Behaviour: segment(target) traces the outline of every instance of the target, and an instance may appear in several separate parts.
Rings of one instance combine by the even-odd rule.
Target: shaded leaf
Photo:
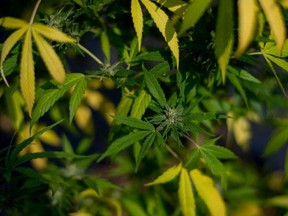
[[[157,4],[158,3],[163,7],[165,7],[171,11],[175,14],[180,15],[178,16],[182,16],[185,10],[186,10],[187,4],[185,1],[179,0],[168,1],[166,0],[157,0]]]
[[[158,64],[148,71],[156,78],[158,78],[166,75],[167,72],[168,74],[170,70],[170,66],[168,62],[166,61],[161,62],[160,64]]]
[[[9,17],[3,17],[1,18],[0,19],[0,26],[3,26],[5,28],[9,28],[13,29],[25,27],[25,26],[27,27],[28,26],[28,22],[25,21],[17,18]]]
[[[251,82],[258,83],[258,84],[262,82],[248,72],[246,70],[230,66],[229,64],[227,68],[229,72],[244,80],[246,80]]]
[[[142,139],[150,133],[152,132],[150,131],[137,131],[129,134],[118,139],[111,143],[111,144],[108,148],[101,156],[97,161],[99,162],[100,161],[104,159],[105,157],[113,155],[119,152],[133,144]]]
[[[20,66],[20,85],[22,94],[28,109],[29,116],[31,117],[35,98],[35,83],[34,64],[32,51],[32,40],[31,29],[27,29],[29,30],[26,33],[25,38],[23,44],[21,59]]]
[[[274,37],[275,37],[278,49],[281,50],[285,41],[286,37],[286,28],[283,16],[282,15],[280,8],[276,0],[259,0],[259,2],[261,6],[268,21],[270,27],[272,31]]]
[[[275,206],[283,208],[286,208],[287,210],[288,206],[288,196],[286,195],[279,195],[281,196],[276,196],[266,200],[266,204],[270,206]]]
[[[145,81],[148,88],[153,97],[155,98],[160,105],[161,106],[163,107],[166,102],[166,99],[163,91],[160,85],[157,80],[150,72],[146,71],[144,75]]]
[[[257,15],[258,9],[256,0],[238,0],[238,29],[238,47],[236,53],[237,56],[239,56],[246,50],[250,43],[253,38],[255,32],[257,19]]]
[[[163,10],[155,5],[155,4],[148,0],[141,0],[152,17],[157,27],[162,34],[170,49],[175,57],[177,69],[179,66],[179,50],[177,34],[169,18]]]
[[[185,12],[183,17],[183,21],[179,35],[183,33],[190,28],[195,26],[195,25],[202,16],[207,9],[210,5],[211,4],[211,0],[195,0],[190,3]]]
[[[157,184],[161,184],[166,183],[173,180],[180,172],[182,168],[182,163],[179,163],[176,167],[176,165],[170,168],[163,173],[152,182],[145,184],[145,186],[149,186]]]
[[[195,210],[195,202],[191,184],[189,176],[187,170],[184,168],[182,168],[180,176],[179,184],[178,197],[179,195],[180,206],[182,213],[185,216],[194,216],[196,215]]]
[[[33,36],[33,37],[35,41],[41,57],[43,60],[48,70],[51,75],[57,82],[62,83],[64,82],[65,78],[65,72],[64,67],[60,59],[56,53],[51,45],[36,32],[37,31],[32,30]]]
[[[139,201],[138,203],[136,199],[136,201],[131,199],[123,198],[125,199],[121,199],[121,201],[124,207],[129,213],[129,215],[134,216],[147,216],[147,215],[143,209],[139,204]]]
[[[228,73],[227,76],[232,83],[238,91],[242,97],[245,102],[246,106],[249,107],[248,100],[247,96],[246,95],[245,91],[242,86],[241,83],[235,75],[231,73]]]
[[[76,40],[70,37],[64,33],[57,29],[40,23],[33,23],[32,25],[33,31],[34,31],[42,35],[48,39],[59,42],[64,43],[71,43],[76,42]]]
[[[220,4],[218,9],[217,20],[216,30],[215,49],[215,54],[218,61],[218,62],[222,76],[222,81],[225,82],[226,70],[227,66],[229,62],[230,55],[232,51],[233,43],[233,1],[231,0],[220,0]]]
[[[190,171],[190,176],[192,180],[199,195],[204,202],[207,206],[212,216],[223,216],[227,215],[226,212],[225,204],[219,192],[216,188],[213,183],[213,180],[208,176],[202,174],[198,169],[193,169],[195,170]]]
[[[113,119],[119,123],[126,125],[130,127],[145,130],[151,130],[151,131],[155,130],[154,126],[148,122],[143,121],[139,119],[137,119],[133,117],[116,116]]]
[[[288,128],[286,127],[282,128],[281,128],[274,132],[273,136],[270,139],[267,145],[263,154],[265,156],[269,155],[276,152],[278,150],[288,141]]]
[[[232,151],[224,147],[216,145],[210,144],[208,145],[201,145],[201,149],[205,151],[209,152],[214,156],[217,158],[222,159],[236,159],[237,157]]]
[[[265,46],[263,50],[263,51],[265,54],[269,54],[274,56],[281,57],[283,58],[288,57],[288,40],[286,39],[283,45],[282,51],[281,49],[280,51],[276,45],[274,46],[267,47]]]
[[[269,55],[266,55],[266,57],[274,63],[276,64],[287,72],[288,72],[288,62],[286,60],[279,58]]]
[[[108,62],[110,62],[110,45],[109,38],[107,34],[107,33],[106,29],[105,31],[102,31],[101,34],[101,47],[104,54]]]
[[[80,105],[84,95],[86,89],[87,83],[86,77],[83,74],[83,78],[78,81],[76,85],[75,85],[71,94],[71,98],[69,104],[69,116],[70,124],[72,121],[74,116],[77,109]]]
[[[136,118],[141,119],[147,108],[151,100],[151,96],[144,90],[142,90],[138,97],[135,99],[132,108],[131,113],[131,117],[132,117]]]
[[[132,18],[133,22],[137,37],[138,41],[138,49],[140,52],[141,48],[142,39],[143,27],[143,15],[140,3],[139,4],[139,0],[131,0],[131,10]]]

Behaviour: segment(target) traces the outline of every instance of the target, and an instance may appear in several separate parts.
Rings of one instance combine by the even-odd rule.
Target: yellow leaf
[[[74,118],[77,125],[80,129],[85,130],[89,125],[91,121],[92,117],[92,113],[89,107],[82,105],[80,105],[75,114],[75,116]]]
[[[195,204],[194,197],[190,180],[188,173],[188,172],[184,167],[181,171],[179,185],[178,196],[179,194],[180,206],[181,210],[184,216],[195,216]]]
[[[229,215],[234,216],[261,216],[265,215],[261,208],[258,204],[250,202],[246,202],[248,203],[242,203],[238,206],[237,210],[235,210]]]
[[[1,63],[0,61],[1,73],[2,77],[8,87],[8,83],[5,77],[3,69],[3,64],[6,58],[10,51],[14,46],[21,38],[27,30],[28,26],[24,26],[26,27],[23,27],[13,33],[7,38],[3,44],[1,55]]]
[[[48,160],[47,158],[36,158],[31,161],[32,165],[38,170],[42,170],[47,166]],[[34,140],[29,146],[29,152],[32,153],[44,152],[45,151],[43,147],[39,141],[38,140]]]
[[[199,195],[204,202],[207,206],[211,214],[211,216],[226,216],[226,211],[225,204],[220,194],[216,188],[215,187],[211,178],[202,174],[198,169],[193,169],[195,170],[190,171],[190,176],[192,180]]]
[[[35,81],[34,68],[34,64],[32,51],[32,42],[31,29],[29,28],[25,36],[25,38],[23,44],[21,60],[20,67],[20,85],[22,94],[27,105],[29,116],[31,116],[33,106],[35,98]]]
[[[157,184],[160,184],[168,182],[172,180],[178,175],[181,170],[182,166],[182,163],[179,164],[174,166],[165,171],[165,172],[153,181],[153,182],[145,184],[145,186],[149,186]]]
[[[162,34],[169,47],[173,54],[176,60],[176,65],[178,69],[179,66],[179,50],[177,34],[172,24],[169,20],[169,18],[164,11],[149,0],[142,0],[142,2],[152,17],[157,27]]]
[[[279,5],[278,5],[276,0],[259,0],[259,2],[262,8],[267,19],[272,32],[274,37],[275,37],[277,45],[279,50],[281,50],[283,45],[285,41],[286,35],[286,29],[285,24]]]
[[[142,10],[140,4],[138,0],[132,0],[131,3],[131,10],[132,18],[133,22],[137,37],[138,41],[138,48],[140,52],[142,39],[143,27],[143,15]]]
[[[54,50],[52,46],[33,29],[32,28],[32,33],[41,57],[43,60],[47,68],[51,75],[57,82],[62,83],[64,82],[65,76],[65,72],[64,67],[60,59]]]
[[[171,1],[163,0],[157,0],[157,3],[161,4],[160,5],[165,7],[174,13],[181,16],[185,11],[188,5],[187,3],[181,0],[175,0]]]
[[[21,28],[29,25],[28,22],[25,21],[17,18],[9,17],[2,17],[4,18],[0,18],[0,26],[3,26],[5,28],[9,28],[13,29],[17,28]]]
[[[244,117],[241,117],[234,121],[233,127],[233,131],[235,138],[236,141],[239,146],[242,147],[243,150],[247,150],[249,147],[249,143],[251,139],[252,135],[251,130],[251,126],[248,120]]]
[[[39,139],[44,142],[52,146],[59,146],[61,144],[61,140],[59,136],[52,130],[49,130],[47,131],[41,135],[40,135]],[[38,125],[37,130],[45,129],[44,128],[46,127],[43,125],[39,126]]]
[[[66,43],[71,43],[76,42],[76,40],[70,37],[64,33],[60,31],[59,30],[43,24],[39,23],[33,23],[32,26],[33,30],[34,30],[38,33],[42,35],[48,39],[59,42]]]
[[[257,11],[258,9],[256,0],[238,0],[238,24],[239,22],[238,29],[238,48],[235,55],[239,56],[246,50],[250,43],[253,38],[253,36],[255,32],[257,16]]]

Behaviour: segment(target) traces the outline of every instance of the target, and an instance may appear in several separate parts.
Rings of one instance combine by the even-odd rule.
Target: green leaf
[[[75,85],[71,94],[71,96],[69,104],[69,116],[70,124],[72,121],[74,116],[77,109],[81,103],[82,100],[86,89],[87,83],[86,77],[83,75],[82,79],[79,79],[76,85]]]
[[[275,152],[281,148],[288,140],[288,127],[282,127],[284,128],[280,128],[274,132],[273,136],[270,139],[267,145],[263,154],[265,156],[269,155]]]
[[[284,208],[286,208],[287,210],[288,206],[288,196],[286,195],[279,195],[281,196],[276,196],[269,199],[267,199],[265,203],[270,206],[274,206]]]
[[[126,125],[130,127],[139,129],[148,130],[154,131],[155,129],[153,125],[147,122],[131,117],[119,116],[115,116],[114,119],[119,123]]]
[[[188,171],[184,168],[182,168],[180,176],[179,184],[178,197],[179,195],[180,206],[183,216],[194,216],[196,215],[195,210],[195,202],[193,193],[190,179],[188,173]]]
[[[138,41],[138,49],[140,52],[141,48],[142,39],[143,27],[143,15],[140,3],[139,4],[139,0],[131,0],[131,10],[132,18],[133,22],[137,37]]]
[[[202,151],[210,152],[211,154],[217,158],[222,159],[236,159],[237,157],[233,152],[226,148],[221,146],[210,144],[206,145],[202,144],[201,147]]]
[[[133,144],[147,136],[147,135],[151,133],[151,131],[137,131],[129,134],[118,139],[111,143],[111,144],[108,148],[97,161],[98,162],[104,159],[105,157],[113,155],[119,153],[119,152]]]
[[[163,173],[159,176],[152,182],[145,184],[145,186],[149,186],[157,184],[161,184],[166,183],[173,180],[180,172],[182,168],[182,163],[179,163],[176,167],[176,165],[170,168]]]
[[[264,54],[263,56],[272,72],[274,76],[275,77],[278,84],[284,95],[286,96],[286,92],[281,81],[278,76],[277,73],[274,68],[269,58],[267,57],[269,56]]]
[[[164,61],[164,59],[160,52],[159,51],[155,51],[153,52],[146,52],[142,53],[136,57],[135,57],[134,61],[143,61],[141,60],[146,61]]]
[[[157,101],[160,105],[163,108],[166,103],[166,99],[163,91],[160,85],[157,80],[150,72],[146,71],[144,75],[145,80],[147,87],[152,95]]]
[[[84,183],[90,188],[94,189],[98,194],[101,194],[100,190],[103,189],[114,189],[119,190],[120,188],[116,185],[104,179],[97,178],[92,176],[91,176],[84,178]]]
[[[248,72],[246,70],[234,67],[233,67],[229,65],[227,68],[229,72],[230,73],[231,73],[244,80],[245,80],[256,83],[260,84],[262,82]]]
[[[225,82],[226,73],[226,69],[229,62],[230,55],[232,51],[233,45],[233,1],[231,0],[220,0],[220,4],[218,9],[217,20],[216,30],[215,49],[215,54],[221,71],[222,77],[222,81]]]
[[[284,171],[286,181],[288,178],[288,149],[286,151],[285,158]]]
[[[197,167],[198,167],[199,162],[200,160],[201,154],[199,148],[197,148],[193,150],[188,160],[185,165],[186,168],[193,169]]]
[[[141,146],[141,147],[140,151],[136,157],[136,170],[138,170],[139,166],[141,161],[147,153],[149,149],[150,149],[153,144],[156,137],[156,133],[151,133],[151,134],[147,136],[145,140]]]
[[[163,61],[165,62],[162,62],[158,64],[148,71],[152,74],[153,74],[154,77],[157,78],[161,77],[167,73],[169,73],[170,69],[170,66],[168,62],[167,61]]]
[[[213,183],[213,180],[208,176],[202,174],[198,169],[195,169],[189,172],[192,180],[199,195],[204,202],[207,206],[211,214],[211,216],[227,216],[226,211],[225,204],[219,192],[216,188]]]
[[[107,62],[110,62],[110,44],[109,40],[106,29],[105,31],[103,31],[102,30],[100,39],[101,41],[101,47],[104,54],[107,60]]]
[[[33,124],[51,108],[55,103],[58,100],[71,88],[81,80],[83,80],[84,75],[82,74],[75,73],[71,74],[67,74],[65,78],[65,82],[63,86],[61,86],[58,88],[49,88],[48,90],[44,90],[44,92],[41,96],[40,98],[38,95],[38,100],[32,114],[31,124]]]
[[[288,57],[288,39],[286,39],[283,46],[282,50],[278,50],[280,49],[275,45],[270,47],[266,47],[266,45],[263,50],[263,51],[265,54],[269,54],[275,56],[283,58]]]
[[[246,95],[245,91],[242,86],[241,83],[235,75],[231,73],[228,73],[227,76],[232,83],[238,91],[242,97],[245,102],[246,106],[249,107],[248,100],[247,96]]]
[[[164,11],[152,2],[149,0],[141,0],[144,5],[151,16],[157,27],[163,36],[174,56],[176,60],[176,66],[178,69],[179,65],[179,48],[177,34],[175,29],[172,23],[169,19],[169,18]]]
[[[276,64],[287,72],[288,72],[288,62],[286,60],[279,58],[269,55],[266,55],[266,57]]]
[[[19,144],[13,149],[9,158],[9,163],[12,164],[17,157],[18,154],[34,140],[36,139],[45,132],[51,129],[61,123],[64,120],[61,120],[49,126],[44,128],[36,133],[31,137],[25,140]]]
[[[210,5],[211,4],[211,0],[195,0],[191,2],[185,12],[183,17],[183,21],[180,32],[180,35],[190,28],[195,26],[195,25],[198,21],[203,15],[204,13]]]
[[[135,99],[132,108],[131,113],[131,117],[132,117],[136,118],[141,119],[147,108],[151,100],[151,96],[144,90],[142,90],[138,97]]]
[[[137,200],[135,200],[124,198],[125,199],[121,199],[121,201],[123,205],[129,214],[129,215],[134,216],[148,216],[143,209],[139,204],[141,202],[137,202]]]

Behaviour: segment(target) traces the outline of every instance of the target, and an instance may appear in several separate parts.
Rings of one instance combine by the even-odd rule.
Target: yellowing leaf
[[[219,5],[216,30],[215,49],[215,54],[221,71],[222,77],[223,82],[225,82],[226,74],[226,69],[229,62],[230,56],[232,50],[233,40],[233,1],[231,0],[221,0]]]
[[[254,203],[247,201],[249,202],[245,203],[238,204],[239,206],[238,205],[237,209],[230,213],[231,216],[260,216],[265,215],[259,204]]]
[[[35,98],[35,81],[34,68],[34,64],[32,50],[32,42],[31,29],[29,28],[25,36],[24,42],[23,44],[21,60],[20,67],[20,85],[23,96],[28,108],[28,112],[31,117],[31,115],[33,106]]]
[[[39,139],[44,142],[52,146],[59,146],[61,144],[61,140],[59,136],[52,130],[47,130],[46,132],[40,135]],[[45,126],[41,126],[36,130],[41,130],[45,128]]]
[[[23,27],[13,33],[7,38],[3,44],[3,46],[1,54],[1,63],[0,61],[1,73],[2,77],[6,85],[8,86],[8,83],[5,77],[3,69],[3,64],[7,56],[10,51],[14,46],[21,38],[27,30],[28,26],[24,26],[26,27]]]
[[[211,216],[226,216],[226,211],[225,204],[220,194],[213,184],[213,180],[209,177],[205,175],[204,175],[197,169],[193,169],[195,170],[190,171],[190,176],[192,180],[199,195],[204,202],[207,206],[211,214]]]
[[[246,50],[250,43],[253,38],[254,32],[255,32],[257,16],[257,4],[256,0],[238,0],[238,23],[239,21],[238,30],[238,48],[235,55],[239,56]]]
[[[4,18],[0,18],[0,26],[3,26],[5,28],[12,28],[10,29],[21,28],[27,26],[28,26],[28,22],[25,21],[17,18],[9,17],[2,17]]]
[[[279,50],[281,50],[285,40],[286,36],[286,29],[284,19],[281,12],[279,5],[278,5],[276,0],[259,0],[259,2],[264,12],[267,19],[272,32],[274,37],[275,37],[277,45]]]
[[[182,15],[186,9],[188,5],[187,3],[181,0],[175,0],[171,1],[163,0],[157,0],[157,3],[161,4],[160,5],[165,7],[171,11],[178,15]]]
[[[32,26],[33,30],[34,30],[38,33],[39,33],[45,37],[51,40],[64,43],[71,43],[76,42],[76,40],[68,36],[64,33],[60,31],[59,30],[46,25],[44,25],[40,23],[33,23]]]
[[[182,212],[184,216],[195,216],[195,204],[194,197],[190,180],[188,173],[188,172],[184,167],[181,171],[179,183],[179,187],[178,194],[180,203],[180,207]]]
[[[149,186],[157,184],[160,184],[168,182],[172,180],[178,175],[181,170],[182,166],[182,163],[179,164],[174,166],[165,171],[165,172],[153,181],[153,182],[145,184],[145,186]]]
[[[173,54],[176,60],[177,69],[179,66],[179,50],[177,34],[172,24],[169,20],[169,18],[163,10],[155,5],[155,4],[148,0],[141,0],[145,7],[152,17],[157,27],[162,34],[169,47]]]
[[[38,170],[42,170],[47,166],[48,160],[47,158],[36,158],[31,161],[32,165]],[[32,153],[44,152],[45,151],[43,147],[39,141],[38,140],[34,140],[29,146],[29,152]]]
[[[133,22],[137,37],[138,41],[138,48],[140,52],[142,39],[143,27],[143,15],[142,10],[140,4],[138,0],[132,0],[131,3],[131,11]]]
[[[47,68],[51,75],[57,82],[62,83],[64,82],[65,76],[65,72],[64,67],[60,59],[54,50],[52,46],[33,29],[32,28],[32,33],[41,57],[43,60]]]

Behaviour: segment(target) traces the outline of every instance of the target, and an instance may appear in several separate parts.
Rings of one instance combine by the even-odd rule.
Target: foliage
[[[18,18],[9,14],[0,18],[1,33],[0,124],[0,213],[7,215],[132,215],[172,215],[177,216],[210,215],[214,216],[237,215],[287,215],[287,200],[288,152],[284,147],[287,142],[287,111],[288,107],[286,91],[288,64],[288,41],[285,36],[288,17],[286,0],[216,0],[131,0],[130,4],[121,0],[79,0],[45,1],[39,0],[26,8],[23,1],[17,1],[17,8],[24,8]],[[284,150],[285,154],[278,170],[266,159]],[[270,133],[257,132],[256,128],[267,128]],[[31,9],[30,21],[25,20]],[[88,59],[94,63],[88,68]]]

